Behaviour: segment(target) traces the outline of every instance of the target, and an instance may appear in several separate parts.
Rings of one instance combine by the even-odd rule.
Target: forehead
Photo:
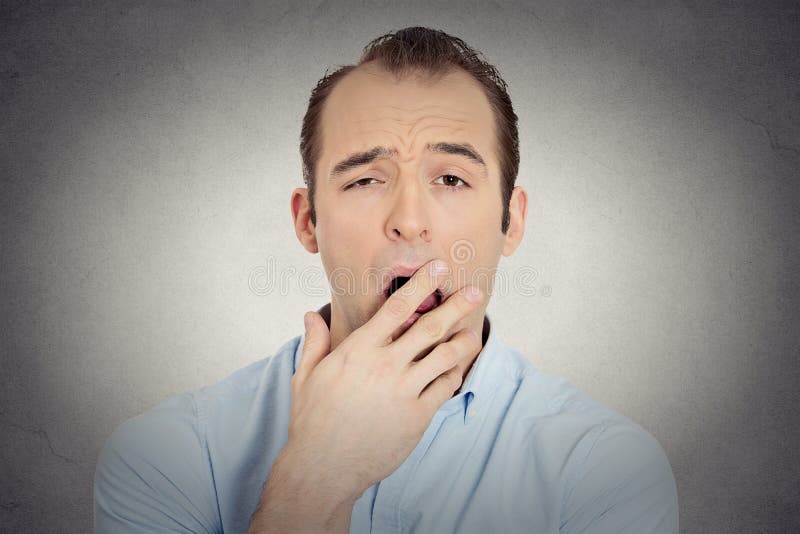
[[[321,146],[319,171],[328,173],[333,161],[355,151],[381,146],[395,148],[401,160],[412,158],[423,152],[426,143],[447,142],[472,144],[488,162],[494,160],[495,139],[494,116],[487,98],[480,84],[464,71],[456,68],[444,75],[436,78],[416,73],[400,78],[378,67],[367,64],[355,69],[342,78],[329,95],[321,116]]]

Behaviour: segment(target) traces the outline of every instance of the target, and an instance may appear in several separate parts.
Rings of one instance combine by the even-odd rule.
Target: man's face
[[[478,285],[485,294],[491,294],[495,270],[501,254],[510,255],[521,239],[518,210],[512,210],[512,219],[517,218],[508,234],[501,233],[502,206],[500,176],[493,112],[479,84],[459,68],[434,82],[428,77],[407,76],[400,80],[380,68],[367,63],[343,77],[329,95],[321,117],[321,153],[317,162],[315,191],[316,227],[307,222],[297,233],[309,251],[319,252],[332,289],[332,337],[341,339],[370,319],[386,299],[386,288],[392,278],[433,259],[443,259],[450,267],[445,284],[444,298],[466,285]],[[293,203],[296,225],[304,196],[296,193]],[[463,325],[481,325],[485,307]],[[380,154],[373,160],[362,153]],[[351,159],[355,154],[362,154],[359,162]]]

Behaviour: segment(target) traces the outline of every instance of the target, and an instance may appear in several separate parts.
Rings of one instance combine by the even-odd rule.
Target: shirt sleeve
[[[114,431],[102,450],[97,463],[94,480],[94,524],[96,533],[219,532],[219,516],[207,451],[198,422],[194,400],[187,394],[172,398],[139,416],[126,421]]]
[[[603,428],[575,476],[571,491],[566,495],[560,533],[615,534],[678,534],[678,503],[676,487],[671,467],[663,450],[655,438],[639,427],[625,424],[610,424]]]

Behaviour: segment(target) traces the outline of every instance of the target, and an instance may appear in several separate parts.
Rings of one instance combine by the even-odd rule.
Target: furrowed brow
[[[381,146],[377,146],[366,151],[354,153],[349,155],[334,166],[329,178],[332,181],[344,174],[353,169],[370,163],[379,158],[387,158],[397,154],[396,149]]]
[[[474,163],[482,167],[484,174],[487,172],[487,167],[483,159],[475,148],[470,143],[435,143],[433,144],[428,144],[427,149],[432,152],[438,152],[462,156],[468,159]]]

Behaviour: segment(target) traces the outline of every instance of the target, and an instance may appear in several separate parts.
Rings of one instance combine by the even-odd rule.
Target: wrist
[[[311,462],[303,461],[287,446],[276,459],[262,493],[260,504],[253,518],[250,532],[281,532],[290,531],[303,532],[307,531],[348,532],[351,514],[353,506],[362,493],[351,486],[344,485],[342,480],[337,480],[315,470]]]
[[[310,498],[331,508],[338,508],[344,506],[352,506],[365,489],[350,481],[341,473],[333,473],[326,470],[318,463],[304,458],[293,449],[287,446],[279,455],[273,465],[267,485],[274,478],[275,482],[280,482],[282,486],[299,495],[306,496],[306,501]]]

